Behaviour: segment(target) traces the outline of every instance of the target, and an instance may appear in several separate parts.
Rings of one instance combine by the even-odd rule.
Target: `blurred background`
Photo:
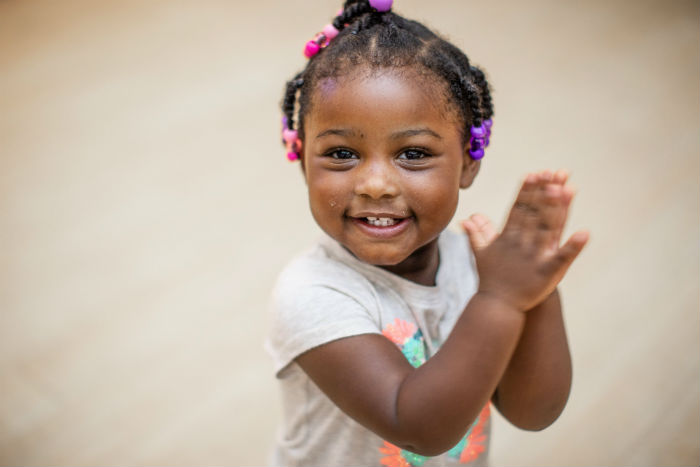
[[[293,257],[320,234],[308,212],[304,184],[298,165],[287,163],[279,139],[279,104],[284,82],[303,66],[302,46],[333,17],[341,1],[168,1],[0,0],[0,465],[264,465],[281,415],[272,365],[261,347],[268,327],[267,298],[278,271]],[[478,210],[501,223],[524,173],[541,168],[569,168],[577,193],[569,229],[589,228],[593,239],[561,285],[574,364],[574,384],[567,410],[551,428],[539,433],[521,432],[496,418],[490,459],[494,465],[697,465],[700,461],[700,323],[699,302],[700,190],[700,7],[697,1],[612,1],[560,2],[555,0],[478,2],[396,0],[395,11],[427,23],[450,38],[489,74],[496,108],[494,138],[474,187],[463,193],[456,221]]]

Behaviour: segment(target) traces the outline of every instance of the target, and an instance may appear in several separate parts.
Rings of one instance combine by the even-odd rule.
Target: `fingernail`
[[[581,231],[573,234],[573,239],[578,242],[584,242],[588,241],[589,237],[589,232],[585,231]]]

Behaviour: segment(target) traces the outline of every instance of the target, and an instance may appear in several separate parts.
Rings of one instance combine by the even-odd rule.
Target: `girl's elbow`
[[[444,443],[436,442],[430,443],[416,443],[406,444],[400,445],[401,449],[405,450],[418,455],[429,457],[439,456],[453,447],[454,446],[444,446]]]
[[[541,431],[552,425],[559,417],[562,411],[560,410],[552,410],[554,411],[526,414],[528,415],[523,414],[518,417],[505,417],[516,427],[523,430],[536,432],[537,431]]]
[[[511,420],[511,423],[518,428],[526,431],[530,431],[534,432],[541,431],[549,427],[554,421],[531,420],[533,421],[528,420],[524,421],[518,420],[515,421]]]
[[[409,441],[399,444],[400,447],[410,452],[424,456],[432,457],[440,455],[448,451],[458,444],[465,433],[458,433],[454,434],[448,433],[434,433],[427,433],[419,437],[415,437]]]
[[[514,404],[505,405],[501,399],[496,399],[494,402],[499,411],[511,424],[520,429],[528,431],[541,431],[552,425],[559,417],[562,413],[566,404],[566,400],[560,401],[546,401],[541,403],[519,404]]]

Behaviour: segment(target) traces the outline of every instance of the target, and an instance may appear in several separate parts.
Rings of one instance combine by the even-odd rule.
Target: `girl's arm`
[[[499,411],[512,423],[520,428],[530,430],[541,430],[553,423],[562,412],[567,401],[571,385],[572,367],[562,314],[559,293],[556,291],[543,302],[527,313],[527,319],[520,340],[492,399]]]
[[[571,361],[562,314],[560,298],[557,289],[548,298],[527,312],[527,319],[520,340],[492,399],[499,411],[512,423],[520,428],[530,430],[541,430],[552,424],[562,412],[570,393],[572,371]],[[489,221],[481,215],[474,215],[464,226],[476,242],[474,246],[477,251],[489,245],[497,237],[497,233]],[[551,176],[553,184],[563,187],[569,175],[564,171],[559,171]],[[567,210],[572,197],[565,197],[564,206]],[[559,233],[553,237],[557,241],[550,248],[558,246]]]
[[[468,304],[449,337],[438,352],[415,370],[396,346],[383,336],[371,334],[340,339],[311,350],[298,357],[296,361],[319,387],[339,408],[379,436],[404,449],[423,455],[437,455],[453,447],[461,438],[496,389],[516,345],[525,320],[524,314],[495,297],[477,293]]]
[[[505,374],[526,324],[526,310],[532,309],[550,295],[586,242],[586,234],[576,234],[560,249],[559,238],[572,193],[552,182],[552,173],[545,172],[526,178],[502,234],[487,240],[473,223],[465,223],[476,259],[480,280],[479,289],[466,307],[441,349],[421,367],[414,369],[395,345],[381,335],[363,335],[333,341],[302,354],[295,360],[319,387],[339,408],[381,437],[407,450],[424,455],[436,455],[449,449],[457,443],[494,393]]]

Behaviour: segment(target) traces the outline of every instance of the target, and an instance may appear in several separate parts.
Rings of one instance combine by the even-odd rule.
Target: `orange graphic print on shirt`
[[[388,324],[382,332],[384,336],[396,344],[410,363],[416,368],[426,362],[426,355],[424,338],[419,328],[413,323],[396,318],[393,323]],[[477,459],[486,450],[487,435],[483,430],[490,417],[490,406],[488,402],[460,442],[448,451],[447,455],[461,463],[469,463]],[[383,456],[380,463],[387,467],[421,467],[429,458],[402,449],[384,440],[384,445],[378,449]]]

